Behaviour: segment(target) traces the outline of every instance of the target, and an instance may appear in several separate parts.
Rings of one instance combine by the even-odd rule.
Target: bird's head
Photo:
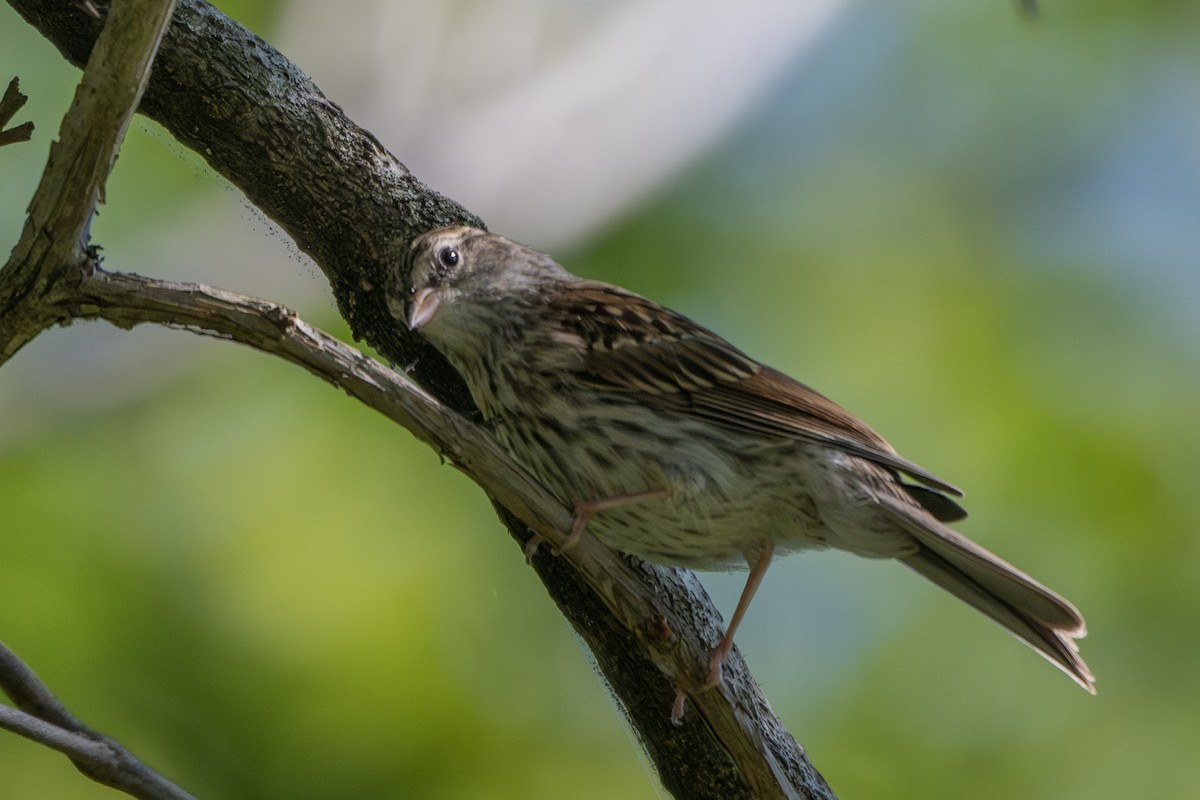
[[[426,232],[414,241],[401,271],[399,284],[388,296],[389,309],[392,315],[445,351],[494,335],[542,293],[574,278],[548,257],[500,236],[473,227],[455,226]]]

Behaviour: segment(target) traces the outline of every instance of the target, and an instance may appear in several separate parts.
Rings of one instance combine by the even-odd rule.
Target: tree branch
[[[30,121],[25,122],[11,128],[5,128],[15,115],[24,105],[28,98],[19,91],[19,79],[15,76],[7,86],[3,95],[0,99],[0,146],[30,140],[34,129],[34,124]]]
[[[90,729],[77,720],[23,661],[0,641],[0,689],[13,700],[17,708],[0,705],[0,727],[66,754],[80,771],[97,781],[142,800],[196,800],[192,796],[142,763],[117,742]]]
[[[56,314],[47,299],[69,292],[88,264],[87,231],[107,178],[148,79],[150,68],[174,6],[174,0],[119,0],[114,7],[90,57],[73,104],[63,121],[59,141],[52,145],[49,162],[30,205],[24,230],[0,277],[0,308],[3,312],[0,340],[0,364],[53,320],[70,318]],[[79,770],[92,779],[144,800],[195,800],[142,763],[119,744],[87,728],[74,717],[24,663],[0,643],[0,687],[19,707],[0,706],[0,726],[68,755]],[[5,124],[24,102],[14,79],[0,104],[0,125]]]
[[[489,493],[513,536],[523,543],[531,528],[554,543],[569,526],[570,514],[505,456],[489,435],[462,415],[474,412],[464,385],[444,360],[392,320],[382,292],[416,233],[453,222],[480,223],[461,207],[423,186],[368,133],[358,128],[281,54],[200,0],[180,0],[140,108],[204,158],[285,229],[325,272],[352,331],[394,362],[407,365],[424,388],[311,327],[280,306],[196,285],[177,284],[102,271],[80,246],[85,229],[55,226],[56,236],[30,251],[39,258],[13,258],[0,276],[0,364],[45,327],[76,318],[102,318],[123,327],[152,321],[236,340],[301,365],[397,421],[447,457]],[[623,559],[588,536],[562,559],[540,552],[533,565],[555,602],[588,645],[669,791],[680,797],[834,797],[797,744],[774,716],[739,656],[729,659],[721,687],[701,692],[706,654],[720,637],[720,618],[692,574]],[[87,59],[101,25],[74,5],[56,0],[8,0],[75,64]],[[689,693],[695,710],[674,728],[667,714],[676,684]],[[77,268],[56,273],[50,251]],[[44,228],[31,225],[25,233],[40,238]]]
[[[72,105],[62,123],[58,140],[52,144],[48,164],[30,204],[22,234],[4,269],[4,279],[0,286],[0,366],[49,323],[48,308],[38,300],[63,285],[70,274],[83,274],[87,230],[116,155],[148,81],[151,66],[175,4],[173,0],[126,0],[114,4],[110,19],[89,58]]]

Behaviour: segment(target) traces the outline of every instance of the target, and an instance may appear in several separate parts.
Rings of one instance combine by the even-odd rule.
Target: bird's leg
[[[566,540],[558,550],[559,553],[566,552],[578,543],[591,518],[600,512],[625,505],[667,496],[669,490],[663,489],[650,490],[585,501],[577,501],[574,506],[575,515],[571,530]],[[532,561],[533,556],[544,539],[535,532],[523,548],[527,564]]]
[[[579,541],[589,521],[597,514],[601,512],[626,505],[664,497],[669,493],[666,489],[654,489],[645,491],[612,496],[593,500],[577,501],[574,506],[575,518],[568,539],[560,546],[560,552],[564,552],[575,546]]]
[[[710,656],[708,677],[702,688],[707,689],[717,686],[722,681],[722,667],[733,645],[734,635],[746,612],[771,562],[774,548],[774,541],[767,540],[757,558],[750,566],[748,578],[725,634]]]

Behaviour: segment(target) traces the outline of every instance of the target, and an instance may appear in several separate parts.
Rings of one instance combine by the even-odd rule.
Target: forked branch
[[[31,120],[10,128],[5,128],[15,115],[24,105],[28,98],[19,91],[19,79],[15,76],[7,86],[5,92],[0,98],[0,146],[30,140],[35,126]]]

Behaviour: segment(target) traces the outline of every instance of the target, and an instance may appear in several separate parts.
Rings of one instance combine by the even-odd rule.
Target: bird
[[[690,318],[619,286],[575,276],[548,256],[481,228],[458,225],[429,231],[416,238],[385,293],[390,314],[440,352],[463,377],[483,421],[506,451],[575,514],[565,550],[586,533],[608,546],[656,564],[703,570],[749,569],[746,583],[723,637],[710,654],[703,689],[718,685],[737,630],[772,560],[789,552],[833,548],[876,559],[894,559],[991,618],[1094,695],[1096,683],[1075,642],[1086,634],[1085,619],[1069,601],[948,526],[965,517],[959,489],[903,457],[866,423],[812,388],[754,359]]]

